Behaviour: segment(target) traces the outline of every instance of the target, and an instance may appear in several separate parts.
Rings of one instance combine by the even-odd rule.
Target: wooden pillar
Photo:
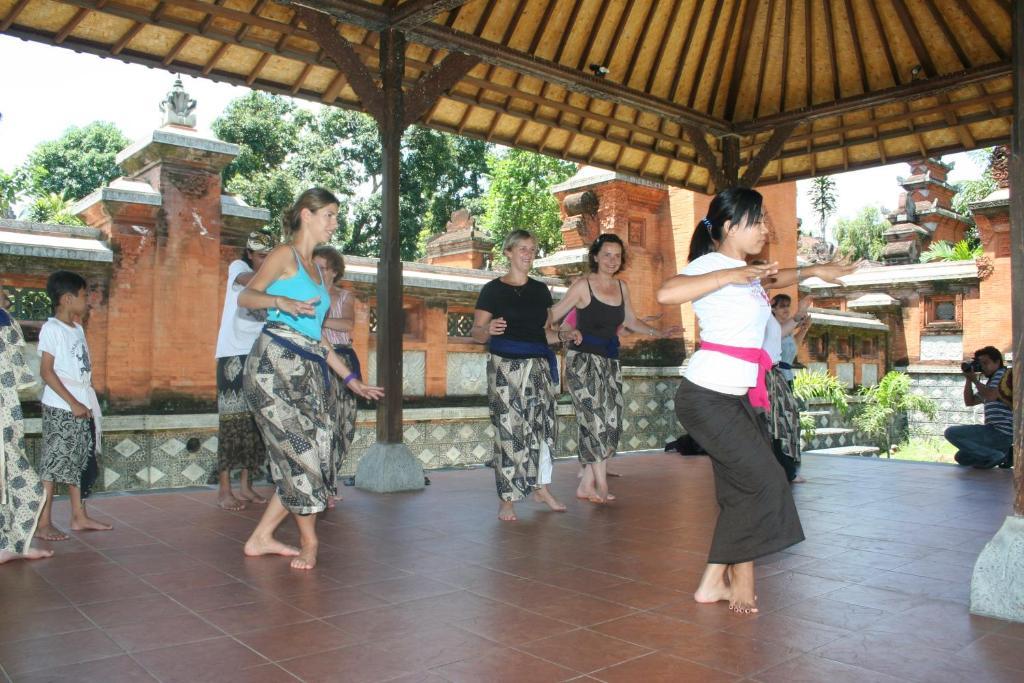
[[[1024,517],[1024,452],[1024,419],[1020,416],[1024,405],[1024,8],[1021,2],[1014,2],[1013,7],[1012,47],[1013,111],[1010,157],[1010,227],[1011,249],[1011,278],[1014,384],[1014,448],[1015,454],[1014,481],[1015,489],[1014,514]]]
[[[380,32],[380,58],[383,96],[383,114],[378,126],[382,149],[382,246],[377,275],[377,302],[379,317],[377,341],[377,379],[385,391],[385,398],[378,404],[377,423],[377,438],[379,443],[402,443],[402,338],[404,325],[402,302],[402,268],[400,242],[400,211],[399,207],[401,138],[404,128],[404,109],[402,83],[404,68],[404,35],[392,28]]]

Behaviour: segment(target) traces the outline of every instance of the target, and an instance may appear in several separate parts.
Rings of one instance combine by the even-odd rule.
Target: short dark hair
[[[780,293],[771,298],[771,307],[774,308],[781,304],[791,304],[792,300],[789,294]]]
[[[46,290],[51,302],[52,309],[55,313],[62,297],[67,294],[77,296],[79,292],[87,287],[87,283],[83,277],[75,272],[64,270],[58,270],[51,274],[47,281]]]
[[[331,284],[336,285],[341,281],[345,271],[345,264],[344,259],[340,252],[334,247],[330,245],[320,245],[315,247],[312,254],[314,258],[320,257],[324,259],[329,267],[336,272],[335,280]]]
[[[621,258],[620,265],[616,273],[623,271],[626,266],[626,251],[624,243],[618,236],[613,233],[604,233],[598,236],[591,245],[588,252],[588,260],[590,272],[596,273],[598,269],[597,260],[597,256],[601,248],[606,244],[611,243],[619,245],[621,250]]]
[[[996,348],[992,346],[987,346],[974,351],[974,358],[977,360],[979,356],[983,355],[988,357],[1000,367],[1003,366],[1003,357],[1000,351]]]

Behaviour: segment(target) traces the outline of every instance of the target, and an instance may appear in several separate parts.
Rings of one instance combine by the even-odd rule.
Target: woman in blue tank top
[[[275,248],[238,298],[239,306],[251,309],[268,309],[267,322],[246,361],[243,384],[245,396],[266,444],[276,491],[258,525],[246,543],[244,551],[247,556],[280,555],[292,557],[291,567],[310,570],[317,561],[316,514],[326,509],[329,497],[336,494],[335,482],[337,465],[334,382],[340,378],[355,393],[369,399],[381,398],[384,390],[363,383],[322,337],[322,324],[330,304],[327,285],[312,259],[313,248],[329,240],[337,226],[338,201],[330,192],[316,187],[303,193],[284,217],[284,233],[290,242]],[[290,513],[294,515],[300,534],[301,550],[275,540],[274,532]]]

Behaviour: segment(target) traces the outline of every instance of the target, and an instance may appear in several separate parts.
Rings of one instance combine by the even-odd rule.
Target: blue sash
[[[583,345],[600,348],[604,348],[604,354],[607,358],[614,359],[619,359],[619,354],[620,342],[617,336],[606,338],[586,334],[582,334],[582,341]]]
[[[780,361],[776,365],[779,369],[786,370],[791,370],[795,367],[794,366],[788,363]]]
[[[351,345],[339,345],[334,346],[335,353],[341,357],[348,366],[357,379],[362,379],[360,362]]]
[[[12,325],[12,319],[10,315],[4,310],[0,308],[0,327],[4,327]]]
[[[557,360],[555,355],[548,345],[538,342],[531,342],[507,339],[501,336],[492,336],[489,341],[489,350],[497,355],[510,354],[521,357],[545,357],[548,361],[552,382],[558,383],[559,379]]]
[[[330,370],[326,358],[309,350],[286,338],[278,335],[264,327],[263,333],[267,335],[276,343],[301,357],[314,362],[320,366],[322,372],[325,389],[328,394],[331,390],[330,377]]]

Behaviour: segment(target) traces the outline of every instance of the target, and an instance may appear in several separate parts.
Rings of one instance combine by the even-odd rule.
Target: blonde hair
[[[323,188],[316,187],[304,191],[282,217],[282,232],[286,239],[291,239],[301,226],[301,211],[308,208],[312,213],[331,204],[341,204],[334,194]]]
[[[530,232],[522,229],[518,229],[509,233],[504,239],[502,246],[502,253],[505,253],[517,246],[521,241],[530,240],[536,242],[536,240]]]
[[[332,284],[338,286],[343,277],[345,270],[345,262],[341,253],[334,247],[330,245],[320,245],[315,247],[312,253],[314,259],[318,257],[323,258],[330,269],[334,270],[336,274]]]

